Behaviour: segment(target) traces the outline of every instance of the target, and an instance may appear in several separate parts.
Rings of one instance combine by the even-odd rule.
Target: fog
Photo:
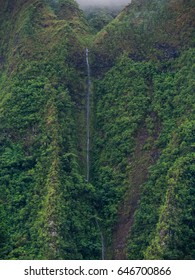
[[[82,7],[99,6],[122,6],[127,4],[131,2],[131,0],[76,0],[79,4]]]

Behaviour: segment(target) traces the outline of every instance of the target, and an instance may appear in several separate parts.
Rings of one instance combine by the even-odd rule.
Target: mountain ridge
[[[4,1],[0,0],[1,7],[0,16],[0,213],[1,220],[0,235],[0,259],[101,259],[103,250],[105,259],[195,259],[194,227],[195,223],[194,216],[195,203],[194,188],[194,80],[194,1],[178,0],[151,1],[135,0],[121,11],[117,17],[96,34],[74,0],[52,0]],[[86,96],[88,75],[86,61],[86,48],[89,49],[89,64],[92,82],[90,103],[91,107],[90,126],[90,182],[86,182]]]

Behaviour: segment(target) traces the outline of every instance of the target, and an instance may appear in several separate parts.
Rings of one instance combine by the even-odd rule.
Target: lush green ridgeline
[[[86,7],[84,10],[85,15],[88,22],[91,27],[93,32],[96,33],[99,31],[116,17],[122,9],[123,8],[119,5],[120,6],[106,7]]]
[[[179,49],[181,49],[192,45],[194,41],[194,23],[194,1],[192,0],[187,1],[183,0],[169,1],[171,0],[152,0],[148,1],[134,0],[109,24],[106,26],[97,34],[93,48],[95,54],[98,59],[98,63],[96,60],[96,65],[102,72],[102,66],[106,69],[113,65],[116,58],[125,51],[127,51],[130,57],[134,60],[140,61],[144,59],[151,59],[160,60],[174,58],[178,55]]]
[[[195,223],[194,217],[195,201],[194,184],[195,186],[195,146],[194,135],[195,125],[194,86],[195,54],[194,49],[190,49],[182,54],[179,58],[172,62],[171,69],[153,76],[153,100],[151,104],[153,110],[157,115],[161,122],[161,132],[156,142],[160,155],[155,165],[149,169],[149,177],[146,183],[142,187],[142,191],[140,203],[135,216],[135,220],[130,237],[128,249],[129,251],[129,258],[170,259],[195,259],[194,231]]]
[[[94,58],[93,71],[99,77],[94,84],[94,126],[92,182],[97,191],[97,204],[102,222],[101,226],[107,241],[107,258],[122,258],[137,259],[143,258],[158,259],[194,259],[195,255],[194,246],[194,232],[195,228],[194,213],[195,206],[194,179],[194,109],[194,67],[193,28],[194,5],[193,1],[133,1],[120,15],[97,35],[94,45]],[[101,208],[98,206],[101,200]]]
[[[86,184],[85,179],[83,162],[85,130],[84,126],[85,90],[85,45],[89,30],[82,13],[75,2],[66,0],[60,2],[28,0],[30,1],[1,1],[0,24],[1,47],[0,52],[0,161],[0,215],[1,219],[0,242],[0,258],[7,259],[92,259],[99,258],[99,233],[96,228],[92,203],[94,189],[90,184]]]
[[[85,182],[85,88],[86,76],[85,49],[89,44],[91,36],[88,25],[77,5],[73,0],[45,1],[36,0],[0,1],[0,158],[0,258],[7,259],[98,259],[101,254],[101,234],[104,238],[107,258],[121,259],[125,258],[134,259],[146,258],[155,259],[194,259],[195,204],[194,181],[194,73],[195,69],[193,41],[194,1],[170,0],[133,1],[109,24],[98,33],[90,50],[90,62],[94,76],[93,91],[93,118],[91,156],[91,185]]]

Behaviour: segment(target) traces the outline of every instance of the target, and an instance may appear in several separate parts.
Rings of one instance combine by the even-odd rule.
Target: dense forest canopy
[[[83,11],[75,0],[0,0],[0,199],[0,259],[109,259],[195,259],[195,104],[194,100],[195,84],[195,37],[194,30],[195,2],[191,0],[134,0],[120,11],[114,8],[94,8]],[[86,93],[88,89],[90,75],[90,180],[86,182],[86,136],[87,132],[86,117]],[[86,62],[86,52],[89,58],[90,74]]]

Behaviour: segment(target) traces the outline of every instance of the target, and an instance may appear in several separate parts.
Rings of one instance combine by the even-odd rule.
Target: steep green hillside
[[[122,9],[122,7],[121,6],[117,7],[113,6],[114,7],[95,7],[91,6],[93,7],[86,7],[84,11],[86,18],[94,33],[96,33],[99,31],[116,17]]]
[[[132,229],[132,233],[129,244],[129,257],[134,258],[167,259],[195,259],[194,234],[194,219],[195,199],[194,195],[195,175],[195,145],[194,132],[195,126],[194,86],[195,54],[194,50],[189,49],[173,62],[171,70],[155,75],[153,80],[154,98],[152,104],[152,108],[159,118],[161,122],[161,132],[156,143],[160,151],[159,161],[149,171],[150,176],[147,182],[143,186],[140,204],[135,216],[135,222]]]
[[[116,18],[97,35],[93,48],[99,63],[96,62],[96,67],[105,68],[112,66],[116,58],[125,51],[127,52],[130,58],[137,61],[141,61],[145,59],[161,60],[174,58],[178,56],[179,51],[187,46],[193,45],[194,41],[194,13],[195,5],[193,0],[151,0],[147,1],[143,0],[134,0]]]
[[[0,254],[2,258],[15,258],[24,259],[35,258],[68,259],[99,258],[98,232],[94,217],[94,211],[91,203],[94,190],[92,186],[85,183],[85,168],[83,159],[85,130],[84,124],[85,108],[85,77],[83,73],[85,66],[85,47],[88,28],[82,13],[74,1],[61,1],[57,4],[50,1],[36,1],[1,1],[0,5],[4,5],[0,15],[1,31],[1,44],[0,107],[0,166],[1,238],[1,245]]]
[[[194,121],[195,117],[194,106],[194,85],[195,55],[193,46],[194,34],[194,1],[133,1],[119,16],[98,34],[94,43],[94,61],[93,68],[96,76],[94,100],[95,108],[94,116],[93,165],[93,184],[97,191],[97,204],[102,220],[102,226],[107,244],[107,258],[122,259],[141,259],[145,258],[156,259],[195,259],[194,232],[194,212],[195,206],[194,187],[195,183],[194,178]],[[101,200],[101,208],[98,207]]]
[[[195,72],[194,27],[195,4],[193,0],[134,0],[113,20],[95,35],[83,13],[74,0],[0,0],[0,214],[0,259],[101,259],[101,257],[109,259],[195,259],[195,144],[194,140],[195,130],[194,82]],[[87,90],[91,89],[90,110],[90,182],[86,182],[86,118]],[[92,87],[87,71],[91,70]],[[89,64],[87,69],[86,52],[89,56]]]

